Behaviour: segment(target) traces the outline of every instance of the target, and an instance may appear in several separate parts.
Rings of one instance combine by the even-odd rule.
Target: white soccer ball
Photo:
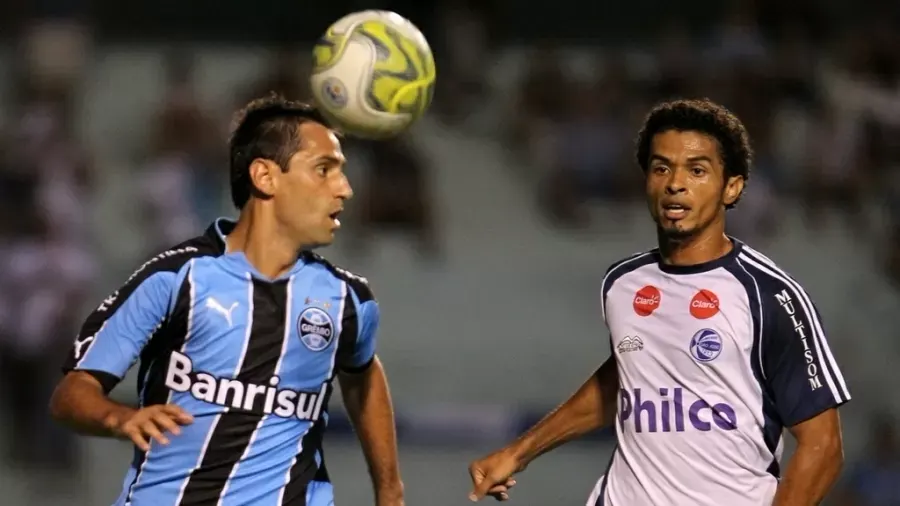
[[[425,113],[432,100],[436,71],[432,52],[424,35],[409,20],[391,11],[367,10],[347,15],[331,25],[314,47],[311,89],[316,104],[337,129],[348,135],[374,139],[391,137],[405,130]]]

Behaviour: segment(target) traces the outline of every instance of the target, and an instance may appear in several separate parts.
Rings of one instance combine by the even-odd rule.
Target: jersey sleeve
[[[368,284],[363,278],[351,277],[348,283],[350,288],[345,305],[349,310],[345,308],[342,320],[342,324],[338,362],[339,369],[344,372],[357,373],[366,370],[373,362],[376,352],[380,319],[380,309],[377,301],[374,297]]]
[[[646,251],[648,252],[635,253],[610,265],[607,269],[601,281],[601,314],[605,324],[609,329],[609,315],[607,310],[608,295],[617,280],[637,269],[656,261],[653,251]]]
[[[358,372],[366,369],[372,362],[374,358],[377,345],[377,334],[380,321],[380,311],[377,303],[374,299],[360,304],[358,311],[359,329],[354,349],[352,355],[348,356],[349,360],[344,366],[344,370],[350,372]]]
[[[105,299],[85,320],[72,346],[62,369],[64,374],[76,370],[90,373],[99,380],[107,392],[114,388],[140,356],[141,352],[156,330],[160,328],[166,317],[178,267],[164,261],[149,265],[145,264],[118,289]]]
[[[842,374],[829,347],[818,309],[803,289],[792,280],[785,279],[776,283],[764,296],[765,317],[762,332],[761,364],[764,377],[782,422],[789,427],[811,418],[831,408],[837,407],[850,400],[850,394]]]

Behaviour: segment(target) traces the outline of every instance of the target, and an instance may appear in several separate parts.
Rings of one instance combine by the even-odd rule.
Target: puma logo
[[[91,343],[95,338],[96,334],[88,336],[82,339],[76,339],[74,343],[74,358],[79,361],[83,355],[84,347]]]
[[[230,329],[233,325],[232,318],[232,312],[239,304],[238,302],[234,302],[227,310],[219,301],[212,297],[206,298],[206,307],[221,314],[226,320],[228,323]]]

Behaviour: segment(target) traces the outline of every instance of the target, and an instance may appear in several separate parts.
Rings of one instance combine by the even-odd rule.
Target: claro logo
[[[637,291],[633,300],[633,308],[636,314],[644,317],[649,316],[659,307],[661,300],[661,294],[658,288],[649,284]]]

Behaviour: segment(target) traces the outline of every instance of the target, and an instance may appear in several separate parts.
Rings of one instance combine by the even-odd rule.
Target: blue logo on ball
[[[703,329],[694,334],[690,342],[689,350],[693,358],[701,362],[710,362],[719,356],[722,350],[723,344],[722,340],[718,333],[710,329]]]
[[[322,96],[329,102],[332,107],[338,108],[342,108],[346,106],[348,102],[348,89],[341,81],[330,76],[329,78],[325,79],[322,85]]]

